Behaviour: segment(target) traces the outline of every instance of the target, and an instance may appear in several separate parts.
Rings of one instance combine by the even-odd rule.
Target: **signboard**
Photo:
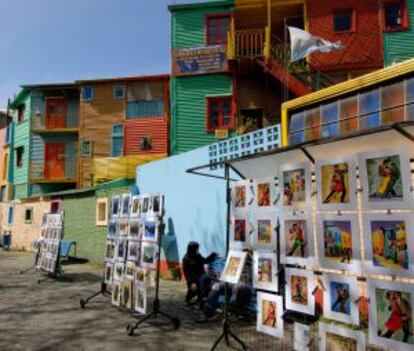
[[[213,73],[224,72],[228,72],[228,64],[226,52],[227,48],[223,45],[214,45],[216,46],[197,47],[195,48],[172,50],[172,71],[174,76],[187,75],[192,75]]]

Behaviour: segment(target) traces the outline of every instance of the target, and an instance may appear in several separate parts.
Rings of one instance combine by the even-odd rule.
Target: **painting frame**
[[[141,246],[140,261],[140,266],[146,268],[152,269],[156,269],[157,265],[158,255],[158,246],[156,243],[150,242],[142,242]],[[145,250],[149,250],[150,248],[152,251],[151,255],[152,259],[152,262],[146,260],[149,260],[148,255],[147,256]]]
[[[238,211],[232,215],[231,219],[230,230],[230,248],[232,249],[241,250],[246,248],[251,245],[251,226],[248,215],[247,211]],[[238,240],[238,237],[243,237],[243,226],[244,228],[244,240]]]
[[[256,327],[257,331],[277,338],[283,338],[284,332],[284,324],[282,316],[283,314],[283,300],[282,296],[277,295],[258,291],[257,294],[257,302],[258,306],[257,323]],[[275,320],[275,327],[264,325],[263,320],[264,315],[263,310],[264,302],[270,302],[274,304],[276,311],[274,316]]]
[[[105,269],[104,280],[105,284],[110,285],[111,287],[113,279],[114,264],[110,262],[106,262],[105,265]]]
[[[251,182],[250,180],[240,180],[232,183],[231,188],[231,212],[234,214],[247,211],[252,204],[254,197],[253,195],[254,193]]]
[[[232,284],[236,284],[239,282],[245,263],[247,255],[247,252],[242,251],[230,250],[227,256],[226,261],[220,280]],[[237,267],[235,268],[233,263],[237,263]],[[230,269],[232,270],[230,273]]]
[[[112,305],[119,307],[121,304],[121,281],[118,281],[114,280],[112,285],[111,300]]]
[[[279,287],[278,284],[278,269],[276,253],[270,252],[264,252],[254,251],[253,256],[253,288],[260,289],[272,292],[278,292]],[[259,278],[259,274],[260,262],[261,259],[270,260],[270,282],[264,282]]]
[[[153,193],[155,194],[151,194],[150,199],[149,212],[154,216],[161,216],[163,215],[164,197],[159,193]]]
[[[151,215],[150,216],[146,216],[142,224],[142,241],[152,242],[156,242],[158,241],[159,229],[159,221],[157,216]]]
[[[131,198],[131,205],[130,218],[139,218],[141,214],[141,205],[142,207],[141,200],[141,196],[139,195],[132,195]]]
[[[147,302],[148,298],[147,293],[147,289],[145,285],[139,283],[135,283],[135,289],[134,306],[134,310],[139,313],[145,315],[147,312]],[[139,304],[139,298],[142,294],[142,304]]]
[[[277,210],[279,205],[280,200],[279,187],[277,186],[277,182],[274,178],[268,177],[270,178],[256,179],[252,183],[254,194],[253,208],[257,211],[268,211]]]
[[[286,309],[299,312],[310,315],[315,315],[315,297],[313,296],[313,292],[316,288],[316,284],[313,272],[308,270],[303,269],[291,268],[286,268],[285,272],[286,288],[286,298],[285,296]],[[294,277],[306,278],[306,286],[307,290],[306,293],[306,305],[298,303],[293,300],[292,295],[294,291],[292,287],[292,278]],[[299,297],[303,298],[302,293]],[[298,289],[296,286],[295,288],[296,292]]]
[[[130,214],[131,200],[131,193],[125,193],[121,195],[121,205],[120,214],[119,216],[124,218],[128,218]]]
[[[277,249],[277,232],[279,213],[275,211],[257,211],[253,216],[254,220],[253,227],[253,238],[252,243],[254,247],[258,250],[264,250],[273,251]],[[263,232],[267,238],[270,234],[270,239],[261,240],[260,238],[263,237]]]
[[[333,324],[329,324],[320,322],[319,325],[319,351],[327,351],[328,333],[337,335],[337,336],[355,340],[357,346],[356,351],[366,351],[366,340],[364,332],[355,330],[337,325]]]
[[[120,213],[121,207],[121,196],[119,195],[113,195],[111,199],[111,218],[118,218]]]

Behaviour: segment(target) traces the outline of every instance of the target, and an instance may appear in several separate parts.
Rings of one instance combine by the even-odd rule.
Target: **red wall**
[[[125,155],[134,155],[157,154],[168,154],[168,124],[164,117],[158,117],[156,118],[144,118],[131,120],[127,120],[124,124],[124,151]],[[152,136],[152,150],[142,150],[140,147],[140,141],[142,137],[146,137],[150,135]]]
[[[378,0],[332,0],[328,1],[314,0],[307,0],[307,11],[310,33],[321,37],[330,41],[341,41],[345,48],[334,53],[312,54],[311,62],[315,67],[323,71],[343,71],[355,69],[366,69],[379,68],[383,67],[383,46],[382,33],[380,25],[380,9]],[[355,18],[355,31],[345,33],[335,33],[333,26],[333,10],[339,9],[354,9]]]

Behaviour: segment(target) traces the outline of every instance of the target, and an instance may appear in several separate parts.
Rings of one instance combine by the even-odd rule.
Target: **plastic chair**
[[[69,258],[69,256],[72,246],[74,247],[74,254],[76,258],[76,250],[77,244],[75,241],[69,240],[61,240],[60,243],[59,249],[59,253],[61,261],[67,261]]]

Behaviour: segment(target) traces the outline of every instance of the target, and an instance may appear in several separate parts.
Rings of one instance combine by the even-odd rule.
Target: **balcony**
[[[40,159],[39,161],[33,160],[30,166],[30,183],[77,183],[78,165],[77,160],[74,156],[70,157],[63,155],[59,157],[60,158],[45,161]]]
[[[79,132],[78,124],[77,119],[75,124],[73,121],[68,125],[66,119],[62,120],[57,119],[46,116],[38,113],[32,115],[32,132],[39,134],[47,134],[51,133],[58,134],[75,134]]]

